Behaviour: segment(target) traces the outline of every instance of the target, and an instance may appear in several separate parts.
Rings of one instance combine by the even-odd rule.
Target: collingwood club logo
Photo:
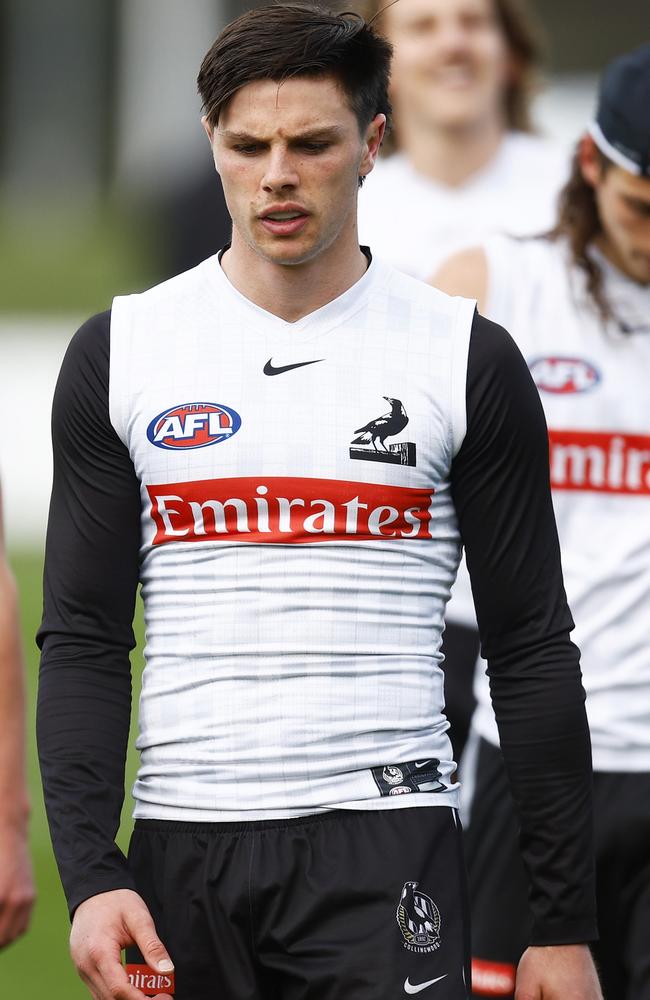
[[[355,430],[354,434],[359,436],[352,439],[349,454],[351,459],[382,462],[401,465],[416,466],[416,447],[414,442],[403,442],[386,445],[386,439],[398,435],[408,424],[409,420],[401,400],[383,396],[391,407],[390,411],[370,421],[365,425]]]
[[[439,948],[441,941],[440,929],[441,923],[440,913],[434,901],[427,895],[417,890],[418,882],[405,882],[397,909],[396,916],[404,941],[404,946],[407,950],[418,953],[433,952]]]

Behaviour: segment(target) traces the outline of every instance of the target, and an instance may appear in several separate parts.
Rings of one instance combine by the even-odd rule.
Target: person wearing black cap
[[[549,429],[551,484],[562,551],[565,585],[576,624],[575,639],[580,648],[594,765],[595,825],[599,942],[593,946],[607,1000],[650,1000],[650,645],[646,639],[650,609],[650,165],[650,43],[612,62],[603,76],[596,117],[577,146],[571,178],[561,196],[558,221],[551,234],[527,241],[497,237],[448,261],[435,280],[444,291],[477,297],[482,312],[511,330],[539,388]],[[513,996],[516,966],[525,946],[530,923],[525,875],[516,850],[517,822],[508,789],[484,669],[477,670],[477,704],[463,767],[467,854],[472,902],[473,996]]]

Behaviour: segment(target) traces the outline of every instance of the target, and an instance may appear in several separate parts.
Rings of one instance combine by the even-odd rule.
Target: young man
[[[2,496],[0,492],[0,680],[2,695],[0,702],[0,949],[9,944],[27,931],[35,894],[27,837],[29,810],[25,764],[25,710],[24,671],[19,630],[19,616],[15,582],[5,556],[2,510]]]
[[[541,394],[549,426],[552,484],[567,588],[581,650],[594,758],[597,880],[600,941],[595,948],[607,1000],[648,1000],[650,996],[650,852],[650,649],[647,639],[650,603],[650,138],[647,110],[650,99],[650,45],[614,62],[604,76],[596,120],[579,145],[570,182],[562,195],[560,219],[551,237],[523,241],[494,237],[481,249],[463,253],[443,268],[438,283],[450,291],[476,294],[490,317],[509,326],[523,351]],[[474,788],[467,839],[473,921],[474,995],[512,996],[516,964],[526,945],[530,922],[524,873],[516,849],[516,827],[483,670],[477,684],[478,703],[464,773]]]
[[[531,133],[529,102],[540,60],[540,44],[528,10],[517,0],[403,0],[388,6],[381,0],[371,0],[366,10],[394,47],[390,94],[395,120],[394,154],[380,160],[359,200],[359,235],[379,255],[407,273],[427,280],[450,254],[496,231],[530,235],[550,228],[556,215],[556,197],[568,174],[568,158],[562,149]]]
[[[304,6],[272,6],[246,14],[224,30],[205,58],[199,77],[206,127],[233,221],[233,244],[197,268],[141,295],[120,299],[77,332],[63,365],[54,406],[55,479],[48,541],[39,715],[39,746],[53,840],[72,915],[72,956],[95,998],[137,1000],[143,991],[169,993],[173,959],[178,999],[387,1000],[428,991],[442,1000],[462,1000],[469,987],[462,856],[439,662],[444,607],[465,539],[522,826],[538,920],[521,967],[522,991],[547,1000],[601,998],[586,945],[595,930],[590,854],[590,757],[577,650],[572,646],[547,480],[546,439],[539,401],[522,359],[504,332],[474,316],[474,302],[449,298],[373,260],[358,245],[356,218],[357,187],[373,166],[388,117],[389,46],[358,18]],[[129,716],[131,624],[137,583],[141,581],[148,632],[141,706],[135,831],[127,863],[116,847]],[[558,847],[551,859],[540,849],[550,838]],[[557,739],[568,756],[547,753]]]
[[[373,248],[373,252],[407,273],[426,280],[454,252],[496,232],[532,235],[549,229],[555,220],[557,196],[568,175],[569,161],[563,149],[531,133],[530,100],[540,62],[540,42],[529,11],[519,0],[404,0],[388,6],[381,0],[372,0],[367,11],[394,47],[390,95],[394,110],[395,136],[392,155],[380,159],[359,200],[359,226],[361,239]],[[461,756],[474,706],[472,679],[479,641],[467,571],[463,561],[446,616],[447,624],[444,639],[446,712],[451,724],[451,737],[457,760]]]

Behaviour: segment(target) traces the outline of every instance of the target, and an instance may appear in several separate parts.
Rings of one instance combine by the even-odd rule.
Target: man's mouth
[[[282,211],[280,212],[274,212],[268,213],[263,217],[276,221],[284,221],[301,217],[305,213],[294,211]]]
[[[283,207],[272,208],[260,214],[259,219],[263,227],[274,236],[290,236],[299,232],[308,221],[309,215],[301,206],[292,205]]]

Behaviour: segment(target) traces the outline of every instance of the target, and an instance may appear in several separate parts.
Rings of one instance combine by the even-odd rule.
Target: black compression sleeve
[[[135,887],[125,859],[115,843],[124,793],[124,769],[130,717],[131,687],[129,652],[134,646],[132,623],[137,585],[140,532],[140,490],[128,452],[109,423],[108,398],[110,313],[104,313],[86,322],[71,341],[61,369],[53,405],[54,478],[47,537],[44,585],[44,615],[37,639],[42,650],[37,717],[38,744],[47,811],[55,854],[71,913],[85,898],[110,889]]]
[[[467,383],[467,436],[452,465],[452,488],[468,565],[501,746],[520,822],[522,855],[530,878],[534,926],[531,944],[581,943],[596,938],[591,791],[591,753],[577,649],[568,638],[573,624],[566,601],[549,483],[547,431],[541,404],[525,362],[509,335],[500,327],[476,315],[470,341]]]

